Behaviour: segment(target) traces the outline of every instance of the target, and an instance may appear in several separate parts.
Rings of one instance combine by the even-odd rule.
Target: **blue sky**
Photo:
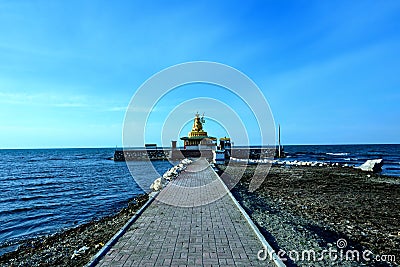
[[[150,77],[164,68],[180,63],[199,60],[220,62],[232,66],[249,76],[262,90],[270,106],[276,123],[281,123],[284,143],[291,144],[396,143],[400,143],[400,74],[400,1],[366,1],[159,1],[153,4],[146,1],[0,1],[0,148],[85,147],[111,147],[122,144],[122,127],[125,110],[137,88]],[[158,105],[159,110],[166,106],[165,114],[153,118],[153,123],[161,123],[173,108],[166,104],[178,100],[172,95]],[[222,133],[222,128],[211,124],[205,129],[210,133]],[[198,96],[187,90],[182,101]],[[220,93],[212,96],[224,100],[224,94]]]

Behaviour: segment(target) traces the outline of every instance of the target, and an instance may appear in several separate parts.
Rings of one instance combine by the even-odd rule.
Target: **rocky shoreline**
[[[85,266],[90,260],[120,229],[149,199],[148,195],[144,194],[129,200],[127,206],[114,215],[105,217],[55,234],[22,241],[18,246],[17,250],[5,254],[0,256],[0,266]]]
[[[236,186],[232,189],[232,193],[248,213],[276,252],[280,250],[287,253],[284,257],[288,266],[325,266],[329,265],[350,266],[370,265],[381,266],[397,266],[400,259],[400,230],[399,226],[400,216],[400,178],[370,174],[353,168],[308,166],[273,166],[269,169],[265,166],[261,165],[265,180],[255,192],[249,192],[248,188],[257,165],[231,164],[229,168],[219,166],[223,180],[229,180],[240,175],[241,171],[245,170],[244,175]],[[359,261],[355,260],[351,261],[344,257],[333,260],[325,255],[322,260],[318,260],[319,252],[328,249],[346,252],[350,250],[357,250],[361,253]],[[302,251],[315,250],[317,261],[302,260]],[[394,255],[398,263],[378,261],[374,258],[378,255]],[[374,254],[366,257],[372,261],[363,261],[362,254],[365,250],[369,250]],[[345,247],[338,249],[337,240],[346,240]],[[301,253],[298,257],[293,250]],[[291,251],[291,258],[287,255]]]

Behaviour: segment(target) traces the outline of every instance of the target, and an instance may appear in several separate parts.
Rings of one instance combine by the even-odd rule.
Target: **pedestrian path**
[[[276,266],[273,262],[268,260],[260,261],[257,256],[258,251],[264,248],[262,243],[228,193],[226,187],[209,165],[205,159],[199,159],[193,163],[162,191],[99,262],[97,266]]]

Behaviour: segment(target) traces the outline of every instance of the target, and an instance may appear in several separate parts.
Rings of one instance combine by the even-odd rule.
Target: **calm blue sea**
[[[141,162],[129,162],[133,167],[135,180],[130,173],[125,162],[116,162],[107,159],[113,156],[114,148],[106,149],[70,149],[0,150],[0,246],[6,242],[54,232],[90,221],[90,220],[114,213],[125,205],[129,199],[144,192],[135,181],[136,179],[146,190],[156,176],[149,176],[148,166]],[[383,158],[385,162],[383,169],[383,174],[400,176],[400,145],[348,145],[322,146],[307,145],[305,146],[285,146],[284,149],[288,156],[285,160],[294,160],[338,162],[359,165],[368,159]],[[153,163],[159,174],[163,174],[172,165],[167,161],[157,161]]]
[[[16,150],[0,150],[0,246],[6,242],[54,232],[90,221],[90,220],[112,214],[127,204],[127,200],[143,192],[132,177],[125,162],[116,162],[107,159],[113,156],[114,149],[44,149]],[[156,177],[149,177],[149,171],[143,162],[131,162],[135,175],[135,179],[139,179],[141,185],[147,184],[146,190]],[[172,166],[168,161],[158,161],[153,163],[158,172],[162,174]]]

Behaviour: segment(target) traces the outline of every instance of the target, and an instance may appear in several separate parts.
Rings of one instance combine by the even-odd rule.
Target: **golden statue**
[[[189,132],[187,137],[181,137],[181,140],[183,140],[185,149],[190,146],[190,149],[198,149],[200,144],[207,145],[215,145],[214,142],[217,139],[214,137],[208,136],[207,132],[203,130],[203,124],[205,123],[204,114],[200,118],[200,114],[197,112],[194,119],[193,124],[192,130]]]
[[[204,121],[204,119],[201,119],[199,114],[197,113],[196,112],[196,117],[194,119],[194,123],[192,128],[192,132],[204,132],[202,124],[202,121]]]
[[[205,123],[204,116],[200,118],[199,112],[198,114],[197,112],[195,117],[192,129],[188,134],[189,137],[206,137],[208,133],[203,130],[203,123]]]

